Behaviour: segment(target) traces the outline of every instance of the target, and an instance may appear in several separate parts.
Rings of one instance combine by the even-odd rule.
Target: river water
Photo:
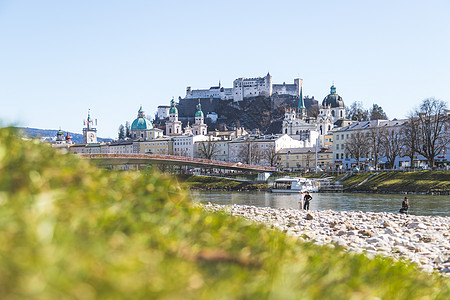
[[[325,210],[330,209],[336,211],[388,212],[398,213],[405,195],[397,194],[377,194],[355,193],[313,193],[310,205],[310,210]],[[299,194],[282,194],[267,192],[237,192],[215,191],[191,191],[192,200],[206,203],[208,202],[225,205],[234,204],[260,206],[279,208],[299,208]],[[409,214],[416,215],[450,216],[450,196],[413,195],[413,193],[408,195],[410,206]]]

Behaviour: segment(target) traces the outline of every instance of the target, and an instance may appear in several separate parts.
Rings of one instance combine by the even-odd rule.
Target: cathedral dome
[[[145,117],[144,111],[142,110],[142,106],[141,106],[138,112],[138,116],[133,122],[131,126],[131,130],[141,130],[152,129],[153,127],[151,123],[151,121],[146,118]]]
[[[201,109],[201,105],[202,104],[198,103],[197,108],[197,110],[195,114],[195,117],[202,117],[203,119],[204,115]]]
[[[330,89],[330,94],[325,97],[322,103],[322,106],[325,107],[338,108],[336,107],[343,108],[344,108],[344,102],[342,98],[342,97],[337,94],[336,93],[336,88],[333,84]]]
[[[173,98],[171,101],[171,106],[169,112],[169,114],[178,114],[178,111],[175,105],[175,102]]]

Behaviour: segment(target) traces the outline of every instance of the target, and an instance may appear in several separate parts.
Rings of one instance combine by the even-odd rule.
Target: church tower
[[[94,126],[93,123],[94,123],[90,115],[90,109],[88,112],[88,116],[87,120],[84,121],[85,128],[83,128],[83,140],[85,144],[98,143],[97,138],[97,129],[92,126]]]
[[[206,135],[207,133],[207,126],[204,122],[204,115],[201,109],[200,99],[199,98],[199,102],[197,105],[197,110],[195,114],[195,122],[192,126],[192,131],[194,135]]]
[[[173,98],[172,98],[171,102],[171,106],[169,112],[169,120],[166,124],[166,135],[170,135],[169,136],[182,134],[182,126],[181,121],[178,120],[178,111],[175,105],[175,102]]]
[[[300,92],[298,105],[296,111],[297,116],[296,114],[297,119],[301,119],[301,120],[305,119],[307,115],[306,112],[306,108],[304,104],[303,94],[302,89],[302,87],[300,87]]]

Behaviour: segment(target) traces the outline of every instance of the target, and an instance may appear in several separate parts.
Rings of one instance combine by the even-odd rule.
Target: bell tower
[[[84,125],[87,127],[83,128],[83,140],[85,144],[98,143],[97,138],[97,130],[98,129],[94,128],[94,122],[91,118],[90,114],[90,110],[88,110],[88,116],[87,120],[84,120]]]

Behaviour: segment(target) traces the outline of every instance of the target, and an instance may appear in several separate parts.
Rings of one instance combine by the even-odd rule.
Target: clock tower
[[[93,123],[94,123],[90,116],[90,109],[88,112],[88,116],[87,120],[84,121],[85,128],[83,128],[83,140],[85,144],[98,143],[97,138],[97,129],[93,127]]]

